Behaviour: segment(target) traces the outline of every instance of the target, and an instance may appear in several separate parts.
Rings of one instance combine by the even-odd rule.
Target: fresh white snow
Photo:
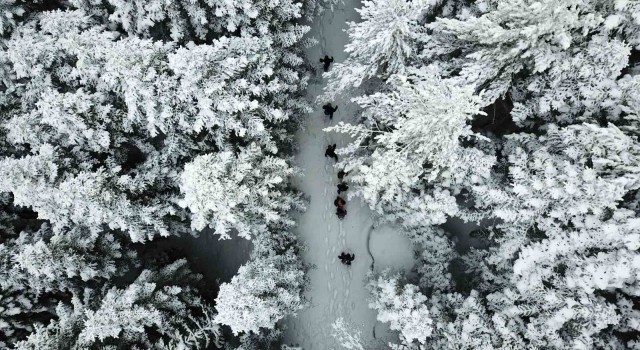
[[[317,78],[309,85],[308,97],[316,106],[315,112],[308,116],[307,128],[299,131],[297,137],[300,147],[296,162],[303,170],[303,175],[296,185],[310,197],[308,211],[298,216],[297,232],[301,241],[308,249],[302,254],[306,262],[314,266],[309,273],[310,284],[305,295],[311,304],[295,317],[290,317],[283,322],[285,329],[285,344],[299,346],[306,350],[341,349],[332,336],[332,324],[341,316],[354,332],[360,331],[365,348],[380,348],[397,337],[387,326],[376,321],[376,313],[368,307],[368,292],[365,287],[367,273],[372,265],[371,253],[375,260],[375,271],[386,269],[409,271],[413,264],[413,251],[410,241],[393,227],[385,226],[373,229],[373,213],[357,199],[347,200],[347,216],[342,222],[336,217],[333,202],[337,194],[337,170],[332,159],[323,157],[327,144],[337,143],[339,147],[346,144],[348,139],[343,135],[325,133],[322,129],[340,121],[354,121],[357,107],[343,99],[332,101],[316,101],[326,83],[321,77],[322,66],[317,62]],[[356,0],[346,0],[344,6],[326,12],[312,23],[309,35],[318,39],[319,44],[307,50],[307,54],[312,62],[316,62],[326,54],[334,57],[334,62],[342,62],[346,57],[344,46],[349,38],[343,30],[347,28],[347,22],[359,20],[356,10],[361,4]],[[331,122],[323,113],[321,106],[327,102],[340,106]],[[342,265],[337,257],[342,251],[355,253],[355,260],[350,267]]]

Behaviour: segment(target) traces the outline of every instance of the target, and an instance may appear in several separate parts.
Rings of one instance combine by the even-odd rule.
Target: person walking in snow
[[[329,145],[325,151],[325,157],[329,157],[334,158],[336,162],[338,161],[338,157],[336,153],[335,152],[337,145],[335,144],[331,145]]]
[[[339,196],[338,195],[334,201],[334,206],[338,207],[339,208],[344,208],[345,204],[346,206],[346,201],[341,197]]]
[[[346,183],[342,182],[337,185],[337,193],[340,194],[341,192],[345,192],[347,191],[349,187]]]
[[[345,210],[343,206],[338,206],[336,210],[336,213],[337,217],[341,220],[345,217],[347,213],[346,208]]]
[[[338,106],[332,107],[333,106],[329,103],[326,104],[322,106],[322,107],[324,111],[324,114],[329,116],[330,120],[332,120],[334,112],[338,110]]]
[[[328,55],[325,55],[323,59],[322,57],[319,62],[324,63],[324,72],[328,72],[329,67],[332,62],[334,61],[333,57],[329,57]]]
[[[355,254],[350,254],[342,252],[338,257],[341,261],[344,264],[350,266],[352,261],[355,259]]]

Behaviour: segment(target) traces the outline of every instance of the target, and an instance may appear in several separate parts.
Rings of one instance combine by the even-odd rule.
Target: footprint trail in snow
[[[319,18],[313,20],[309,36],[317,38],[319,44],[306,50],[310,62],[315,63],[318,76],[310,85],[308,91],[308,100],[315,104],[314,112],[307,116],[306,127],[297,134],[300,150],[296,158],[297,165],[303,169],[303,176],[297,185],[310,199],[307,211],[299,216],[296,231],[300,240],[307,248],[302,254],[305,262],[316,267],[308,272],[310,284],[305,294],[311,305],[299,312],[297,317],[290,317],[283,321],[285,344],[299,346],[306,350],[319,350],[342,349],[332,336],[332,325],[340,316],[355,330],[360,330],[365,348],[383,348],[387,341],[394,341],[394,334],[388,331],[383,343],[375,342],[371,331],[376,324],[376,313],[367,306],[368,293],[365,279],[372,262],[369,252],[367,233],[372,224],[371,211],[358,200],[347,200],[347,215],[343,221],[337,219],[333,202],[336,196],[337,174],[333,159],[323,157],[328,144],[336,143],[340,148],[348,142],[348,135],[326,134],[323,129],[340,121],[353,122],[358,108],[345,98],[327,102],[340,106],[332,122],[324,115],[321,106],[324,102],[316,103],[327,81],[321,77],[322,66],[317,60],[326,54],[334,57],[334,63],[344,62],[346,55],[344,47],[348,40],[346,23],[361,20],[355,9],[361,6],[358,0],[345,0],[344,9],[328,10]],[[357,257],[350,267],[340,264],[338,256],[342,251],[354,253]],[[380,245],[394,245],[396,241],[392,239]],[[378,330],[385,328],[378,323]],[[378,339],[383,339],[382,335],[378,333]],[[377,269],[378,257],[375,252]]]

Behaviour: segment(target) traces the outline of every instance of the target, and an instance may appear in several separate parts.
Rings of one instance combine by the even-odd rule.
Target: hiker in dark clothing
[[[336,210],[336,214],[338,218],[338,219],[342,220],[346,217],[347,211],[342,207],[338,207]]]
[[[346,201],[341,197],[339,196],[338,195],[334,201],[334,206],[339,207],[337,208],[342,208],[346,205]]]
[[[337,193],[340,194],[342,192],[346,192],[348,190],[349,186],[345,183],[341,183],[337,185]]]
[[[344,265],[351,265],[351,263],[355,258],[355,254],[350,254],[342,252],[338,257]]]
[[[334,118],[333,117],[334,112],[338,110],[338,106],[332,107],[330,103],[328,103],[322,106],[322,107],[324,110],[324,114],[329,116],[330,119]]]
[[[337,217],[341,220],[345,217],[347,213],[346,208],[345,210],[343,206],[338,206],[336,212]]]
[[[333,57],[329,57],[328,55],[325,55],[323,59],[322,57],[319,62],[324,63],[324,72],[328,72],[329,67],[332,62],[334,61]]]
[[[325,157],[329,157],[334,158],[336,162],[338,161],[338,157],[335,152],[336,146],[336,144],[332,144],[334,145],[329,145],[325,151]]]
[[[337,174],[338,180],[339,178],[340,182],[342,182],[344,177],[345,176],[349,173],[344,171],[345,170],[340,170]]]

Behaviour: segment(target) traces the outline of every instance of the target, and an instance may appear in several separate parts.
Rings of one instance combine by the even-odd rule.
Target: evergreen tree
[[[213,309],[203,304],[195,291],[189,286],[197,276],[190,273],[184,260],[179,260],[158,270],[144,270],[133,283],[124,288],[111,287],[106,285],[98,291],[87,289],[74,295],[71,304],[60,303],[55,311],[59,318],[50,323],[46,328],[40,327],[24,341],[17,344],[17,349],[49,349],[90,348],[106,346],[117,348],[195,348],[208,344],[212,335],[218,340],[219,330],[212,320]]]
[[[391,329],[399,331],[402,340],[411,344],[414,340],[421,344],[425,343],[427,337],[431,335],[433,327],[433,322],[430,317],[429,310],[424,302],[428,299],[421,294],[418,288],[414,285],[402,283],[400,276],[385,276],[384,274],[376,278],[372,277],[368,285],[371,292],[371,300],[369,304],[370,308],[377,310],[377,320],[381,322],[388,323]]]
[[[217,314],[214,321],[230,327],[234,334],[253,332],[258,335],[261,330],[274,328],[277,322],[287,316],[293,315],[305,306],[305,302],[302,298],[301,293],[306,283],[304,270],[296,248],[291,246],[282,251],[282,247],[277,247],[278,243],[264,237],[254,242],[256,246],[248,263],[240,267],[237,275],[233,277],[230,283],[222,283],[216,302]]]
[[[298,91],[292,86],[298,79],[285,70],[276,70],[268,49],[272,42],[266,38],[222,38],[211,45],[175,49],[174,45],[132,37],[116,40],[117,34],[107,30],[80,11],[44,13],[18,30],[7,46],[16,76],[29,82],[7,96],[17,103],[4,124],[8,140],[17,147],[28,145],[32,153],[22,158],[5,157],[2,161],[0,190],[13,192],[17,204],[30,207],[52,223],[55,230],[66,225],[79,224],[97,228],[106,227],[127,231],[135,242],[182,231],[183,219],[187,214],[176,202],[179,194],[179,174],[182,167],[197,156],[227,149],[231,151],[253,141],[263,145],[267,153],[276,154],[287,140],[283,135],[286,122],[299,106],[289,100],[289,106],[272,97],[285,91]],[[295,194],[288,190],[282,207],[297,201]],[[265,173],[273,168],[265,165]]]
[[[302,201],[287,194],[286,179],[294,174],[294,169],[290,168],[285,160],[269,156],[265,157],[261,160],[255,159],[261,157],[260,148],[255,144],[251,144],[235,157],[230,151],[196,157],[193,162],[186,165],[182,178],[181,190],[186,194],[182,205],[188,207],[192,213],[192,229],[201,230],[208,226],[223,238],[229,238],[228,232],[233,229],[242,237],[248,238],[260,234],[267,234],[269,225],[280,229],[292,227],[295,223],[283,214],[293,209],[300,209],[304,207]]]
[[[389,79],[394,89],[386,93],[376,93],[355,99],[364,110],[362,125],[341,124],[324,130],[351,134],[356,139],[340,151],[347,158],[338,165],[353,171],[349,180],[354,184],[352,193],[362,197],[376,212],[387,215],[388,219],[399,220],[407,227],[425,226],[444,223],[447,215],[452,216],[459,211],[453,196],[463,188],[489,177],[494,158],[492,154],[477,147],[464,147],[463,143],[486,142],[487,138],[472,131],[469,122],[475,114],[479,114],[479,101],[468,88],[460,88],[436,76],[434,70],[426,69],[411,70],[411,76],[397,75]]]

